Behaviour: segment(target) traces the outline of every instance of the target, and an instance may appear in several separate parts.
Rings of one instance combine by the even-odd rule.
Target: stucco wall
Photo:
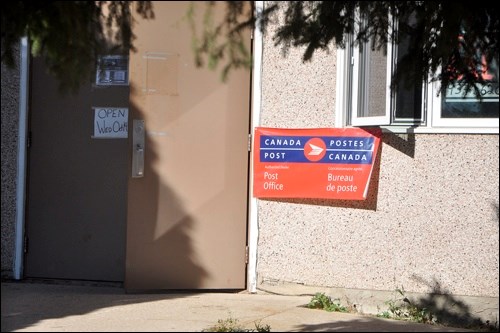
[[[499,137],[495,135],[427,134],[406,135],[384,134],[380,157],[376,164],[376,171],[372,176],[368,199],[364,201],[304,200],[258,200],[259,232],[257,272],[260,285],[273,281],[283,281],[312,286],[390,291],[403,287],[407,292],[430,293],[449,293],[457,295],[498,297],[499,273]],[[303,64],[301,60],[303,49],[292,49],[285,59],[272,40],[272,34],[268,33],[264,39],[262,82],[262,106],[260,126],[288,128],[334,127],[335,113],[335,51],[315,53],[312,62]]]
[[[18,120],[19,104],[18,106],[19,78],[19,71],[16,69],[9,69],[2,62],[1,69],[1,267],[2,277],[12,278],[14,254],[14,239],[16,208],[16,184],[17,162],[17,142]]]

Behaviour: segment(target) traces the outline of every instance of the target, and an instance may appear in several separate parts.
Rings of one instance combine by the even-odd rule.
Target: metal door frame
[[[29,86],[29,45],[27,37],[23,37],[20,41],[20,75],[19,98],[18,140],[17,159],[16,200],[15,240],[14,264],[13,273],[14,279],[18,280],[22,279],[24,266],[24,243],[25,221],[26,178],[27,162],[27,137]]]

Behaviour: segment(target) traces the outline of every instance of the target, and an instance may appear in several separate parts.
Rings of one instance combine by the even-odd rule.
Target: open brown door
[[[149,21],[139,20],[135,27],[137,52],[131,54],[130,67],[131,89],[130,101],[131,119],[144,121],[145,134],[144,145],[135,145],[131,139],[129,149],[139,153],[130,155],[131,160],[144,154],[144,173],[129,176],[126,266],[125,286],[127,290],[158,289],[244,289],[246,273],[245,252],[246,245],[247,201],[250,70],[233,71],[225,84],[220,80],[220,73],[195,67],[191,46],[191,32],[184,18],[189,2],[154,2],[155,19]],[[130,130],[140,137],[141,129]]]

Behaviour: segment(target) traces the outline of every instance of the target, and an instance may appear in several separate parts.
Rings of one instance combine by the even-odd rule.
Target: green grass
[[[271,330],[270,325],[261,325],[260,322],[254,323],[255,327],[254,329],[245,328],[239,323],[238,319],[232,318],[231,317],[227,319],[219,319],[216,325],[214,325],[208,328],[203,330],[202,332],[270,332]]]
[[[323,293],[316,293],[311,300],[306,306],[307,307],[313,309],[323,309],[330,312],[348,312],[348,308],[341,305],[339,299],[332,300],[330,296],[328,296]]]

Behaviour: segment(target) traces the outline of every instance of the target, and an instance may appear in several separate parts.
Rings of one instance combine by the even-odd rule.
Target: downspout
[[[257,257],[258,235],[258,208],[257,199],[253,197],[253,153],[250,154],[249,209],[248,263],[247,268],[247,290],[252,293],[255,293],[257,289]],[[253,32],[253,49],[252,90],[252,106],[251,129],[253,134],[255,127],[259,126],[260,122],[261,104],[261,90],[262,68],[263,38],[260,28],[257,25]],[[262,12],[264,5],[264,1],[255,1],[255,8],[256,14]],[[251,145],[252,147],[251,152],[253,152],[253,139]]]

